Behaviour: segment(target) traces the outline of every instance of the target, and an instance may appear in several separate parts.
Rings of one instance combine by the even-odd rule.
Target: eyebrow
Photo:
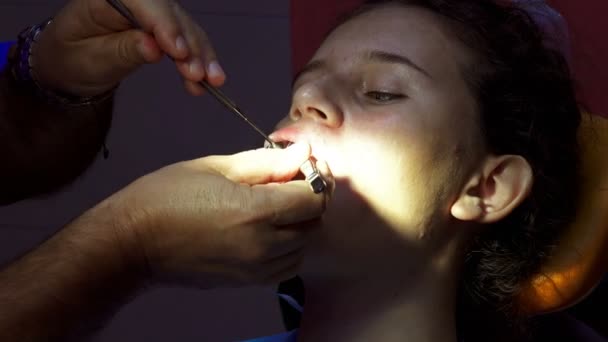
[[[409,58],[405,56],[379,50],[371,50],[365,54],[364,60],[384,63],[405,65],[416,70],[427,77],[432,79],[432,76],[424,69],[416,64]],[[292,88],[300,77],[305,74],[310,73],[327,68],[326,62],[322,60],[317,60],[311,62],[302,68],[294,77],[292,81]]]
[[[384,51],[376,50],[372,50],[366,54],[366,59],[370,61],[374,61],[393,64],[398,64],[405,65],[416,70],[429,78],[433,79],[427,71],[416,64],[409,58],[405,56],[392,53]]]

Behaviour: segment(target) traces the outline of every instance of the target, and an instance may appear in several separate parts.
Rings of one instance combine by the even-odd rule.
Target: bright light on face
[[[467,62],[468,51],[449,35],[434,15],[421,9],[396,6],[376,10],[359,16],[336,29],[326,40],[294,84],[293,101],[289,116],[280,122],[271,138],[277,141],[306,142],[311,145],[314,157],[327,162],[338,183],[335,195],[324,216],[315,254],[338,264],[331,272],[343,272],[353,260],[362,263],[372,262],[374,253],[386,252],[395,241],[411,242],[414,247],[437,222],[448,220],[451,201],[459,192],[477,146],[476,103],[462,75],[461,64]],[[395,246],[394,257],[405,251]]]

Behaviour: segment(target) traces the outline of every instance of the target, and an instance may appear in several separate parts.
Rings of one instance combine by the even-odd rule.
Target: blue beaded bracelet
[[[12,69],[13,76],[18,82],[26,84],[33,84],[35,93],[41,98],[49,103],[71,106],[78,106],[89,105],[99,103],[109,98],[113,95],[115,88],[100,95],[88,97],[82,97],[61,93],[42,87],[37,81],[32,73],[32,47],[37,41],[41,33],[46,27],[52,23],[53,19],[51,18],[41,24],[29,27],[22,31],[19,35],[17,46],[16,53],[12,61],[13,68]]]
[[[15,43],[16,42],[9,41],[7,42],[0,42],[0,70],[4,70],[5,66],[9,65],[8,64],[8,60],[9,52],[11,48]]]

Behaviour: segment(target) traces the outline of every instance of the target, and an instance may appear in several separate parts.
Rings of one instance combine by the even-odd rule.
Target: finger
[[[272,222],[277,225],[288,225],[300,223],[319,218],[325,210],[334,193],[336,184],[335,179],[328,165],[325,161],[317,161],[316,166],[327,185],[326,189],[319,194],[316,194],[310,189],[310,185],[304,181],[294,181],[284,184],[269,185],[265,187],[261,185],[254,188],[267,190],[266,207],[271,212],[265,212],[273,217]]]
[[[143,32],[139,31],[142,36],[141,40],[137,39],[134,39],[134,43],[138,45],[137,46],[138,51],[141,55],[142,59],[145,63],[156,63],[160,61],[163,57],[163,53],[161,49],[156,42],[153,36]]]
[[[292,225],[292,226],[279,229],[275,229],[270,232],[269,237],[270,241],[267,242],[268,248],[268,260],[287,254],[305,247],[317,226],[313,221],[307,221],[308,224],[304,224]]]
[[[87,59],[87,62],[92,64],[90,70],[96,70],[98,78],[110,81],[115,80],[117,82],[127,74],[131,72],[143,64],[157,62],[161,59],[163,54],[152,36],[141,31],[135,30],[131,30],[95,38],[92,38],[99,47],[97,54]]]
[[[316,194],[310,189],[310,185],[305,181],[293,181],[283,184],[277,184],[257,185],[252,188],[252,199],[254,207],[261,217],[260,219],[276,226],[288,225],[308,221],[320,217],[324,211],[331,195],[330,191],[326,191]]]
[[[189,93],[194,96],[200,96],[204,94],[205,94],[205,90],[198,82],[194,82],[186,80],[184,80],[184,85],[188,93]]]
[[[311,150],[308,144],[300,143],[296,143],[285,149],[260,149],[238,153],[230,156],[218,157],[209,161],[212,167],[229,179],[235,182],[252,184],[264,184],[274,182],[282,182],[290,180],[299,172],[299,168],[310,156]]]
[[[217,61],[217,56],[215,51],[206,32],[191,18],[181,6],[177,5],[173,8],[180,24],[190,52],[188,62],[189,68],[180,68],[180,71],[185,78],[191,81],[200,81],[206,78],[213,86],[219,86],[223,84],[225,80],[225,75],[222,68]]]
[[[303,258],[300,259],[287,266],[287,267],[268,277],[263,281],[263,284],[268,285],[274,285],[287,280],[293,278],[298,275],[302,266],[303,262]]]
[[[187,58],[190,52],[187,45],[186,41],[175,13],[174,6],[178,6],[175,2],[170,0],[149,0],[145,1],[129,0],[123,0],[124,4],[129,8],[136,19],[142,27],[143,30],[152,34],[163,51],[174,59],[182,60]]]
[[[182,76],[186,80],[193,82],[198,82],[202,80],[206,76],[206,72],[202,60],[196,56],[194,59],[189,59],[185,60],[175,61],[176,66],[178,71]]]
[[[135,69],[143,64],[159,62],[162,58],[162,52],[152,36],[141,31],[135,30],[131,30],[113,35],[108,37],[107,44],[108,48],[103,49],[110,52],[113,49],[116,53],[109,53],[104,61],[109,65],[123,65],[128,69]],[[115,61],[111,59],[119,59]]]
[[[207,62],[206,70],[207,72],[207,79],[212,86],[218,87],[222,85],[226,82],[226,77],[225,73],[223,69],[217,60],[210,60],[208,56],[205,60],[211,62]]]
[[[305,254],[304,249],[302,248],[280,256],[260,265],[261,269],[261,278],[263,279],[263,283],[268,283],[288,279],[296,275],[297,272],[301,266],[303,258]]]

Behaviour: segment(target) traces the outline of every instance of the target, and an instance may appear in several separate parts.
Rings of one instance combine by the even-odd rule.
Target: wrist
[[[146,289],[146,279],[134,265],[132,257],[126,257],[114,232],[114,219],[109,208],[99,206],[90,210],[72,222],[48,240],[16,262],[10,265],[3,273],[8,282],[0,282],[0,295],[6,293],[3,303],[9,298],[15,312],[11,316],[15,322],[0,322],[0,328],[7,326],[17,326],[18,334],[28,334],[31,338],[17,338],[17,340],[31,340],[42,341],[64,339],[82,340],[93,328],[113,315],[119,308]]]
[[[138,230],[137,220],[131,215],[118,196],[114,195],[100,203],[96,206],[85,213],[82,218],[87,221],[95,222],[90,226],[99,227],[103,227],[98,235],[99,241],[105,241],[107,244],[106,248],[108,260],[114,264],[118,274],[123,274],[131,279],[131,281],[145,287],[151,278],[146,255],[142,245]]]
[[[9,59],[12,65],[12,73],[15,80],[28,88],[39,98],[45,102],[55,104],[66,106],[77,106],[92,105],[100,103],[110,99],[113,95],[117,86],[105,91],[90,93],[83,95],[68,90],[64,90],[57,82],[53,82],[52,72],[48,72],[57,68],[56,63],[49,62],[55,55],[54,50],[61,49],[58,43],[52,41],[51,36],[47,31],[52,28],[53,19],[51,18],[41,24],[28,27],[19,34],[19,38],[14,52]],[[40,38],[44,35],[46,39],[44,41]],[[46,52],[41,53],[41,49]]]

